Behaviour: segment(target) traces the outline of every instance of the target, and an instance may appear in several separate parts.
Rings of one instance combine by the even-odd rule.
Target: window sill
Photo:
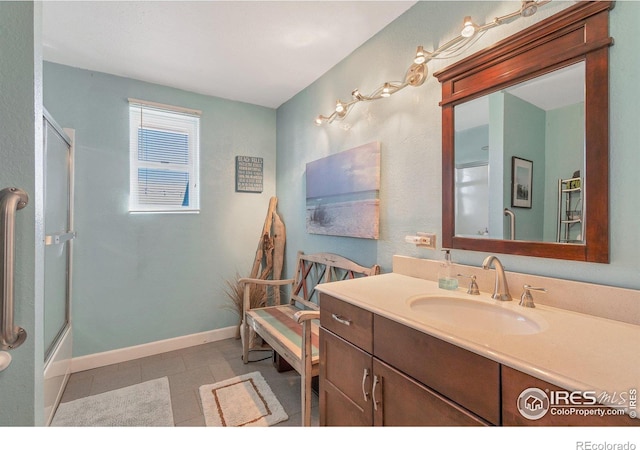
[[[128,213],[134,215],[160,214],[199,214],[201,210],[196,210],[129,210]]]

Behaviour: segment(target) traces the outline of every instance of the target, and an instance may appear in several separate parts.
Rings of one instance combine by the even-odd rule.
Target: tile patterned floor
[[[300,387],[300,376],[294,371],[278,373],[272,363],[269,351],[251,352],[250,360],[266,359],[246,364],[242,362],[241,340],[228,339],[111,365],[72,374],[61,400],[62,403],[120,388],[157,378],[167,376],[169,380],[175,426],[205,426],[198,390],[201,385],[210,384],[253,371],[260,371],[289,416],[288,420],[280,423],[275,426],[301,426]],[[312,405],[312,426],[318,426],[318,397],[314,394]]]

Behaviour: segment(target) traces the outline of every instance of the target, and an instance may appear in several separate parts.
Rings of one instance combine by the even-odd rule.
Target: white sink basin
[[[459,297],[435,295],[422,295],[409,298],[407,302],[411,310],[424,316],[430,320],[435,321],[459,328],[495,332],[504,334],[519,335],[536,334],[545,328],[545,321],[540,318],[535,318],[535,312],[529,311],[524,315],[512,307],[513,302],[506,304],[498,304],[483,300],[475,300]],[[516,304],[516,308],[522,308]]]

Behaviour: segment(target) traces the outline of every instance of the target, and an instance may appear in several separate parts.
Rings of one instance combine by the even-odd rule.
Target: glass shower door
[[[489,166],[485,163],[477,163],[460,167],[456,167],[455,176],[455,196],[456,218],[455,227],[456,235],[471,237],[489,237],[489,230],[490,226],[489,215]]]
[[[74,236],[72,220],[72,164],[71,141],[64,131],[58,127],[52,119],[45,114],[44,128],[45,136],[45,216],[44,220],[45,232],[45,259],[44,330],[45,361],[48,360],[66,329],[70,325],[71,257],[71,244]]]
[[[45,110],[44,119],[44,227],[45,231],[44,282],[44,330],[43,334],[45,354],[44,359],[44,411],[46,424],[50,425],[71,372],[72,350],[73,339],[71,317],[71,301],[72,247],[75,234],[73,230],[73,163],[74,157],[73,130],[62,130]]]

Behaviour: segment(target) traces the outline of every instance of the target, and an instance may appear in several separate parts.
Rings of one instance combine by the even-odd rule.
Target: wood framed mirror
[[[609,114],[608,51],[614,40],[609,36],[609,11],[614,4],[608,1],[585,1],[576,4],[492,46],[433,74],[442,84],[442,178],[443,182],[442,215],[443,248],[458,249],[602,263],[609,263],[609,134],[608,130]],[[488,228],[471,233],[456,229],[457,196],[456,173],[456,117],[462,121],[456,111],[482,98],[498,93],[503,94],[517,85],[528,84],[561,72],[576,72],[584,74],[583,116],[584,132],[579,133],[584,159],[573,166],[578,168],[564,177],[543,181],[549,191],[555,191],[557,195],[535,195],[545,168],[544,156],[532,158],[521,154],[505,141],[494,147],[495,139],[489,138],[490,145],[481,145],[494,154],[495,164],[489,163],[492,176],[497,172],[504,186],[504,194],[488,195],[489,201],[497,204],[490,212],[504,217],[492,218],[496,229],[502,229],[501,221],[511,221],[511,236],[501,230],[492,234]],[[526,227],[539,220],[534,211],[552,218],[557,225],[557,234],[553,239],[538,238]],[[563,186],[580,192],[580,205],[577,212],[566,207]],[[579,223],[579,232],[568,238],[568,222]],[[513,221],[514,216],[519,216],[523,236],[518,238]],[[512,166],[513,157],[530,162],[523,168]],[[519,132],[521,142],[531,142],[531,133]],[[521,170],[527,182],[518,181],[514,170]],[[518,207],[515,214],[503,209],[514,205]],[[575,179],[572,184],[564,185],[562,178]],[[551,167],[557,155],[547,158]],[[522,195],[518,202],[512,199]],[[510,114],[502,110],[502,116]],[[500,126],[506,128],[504,121]]]

